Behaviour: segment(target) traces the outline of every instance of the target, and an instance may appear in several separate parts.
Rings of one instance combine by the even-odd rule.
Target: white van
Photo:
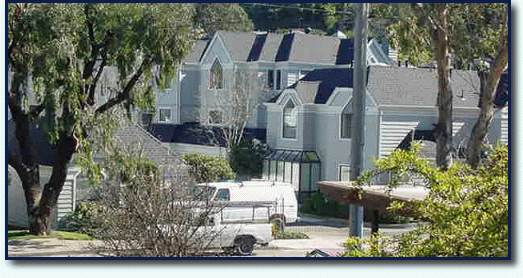
[[[220,182],[201,184],[197,185],[195,189],[196,194],[204,194],[209,198],[214,201],[216,206],[221,208],[220,211],[222,223],[241,223],[268,222],[273,219],[280,219],[287,223],[293,223],[297,221],[297,212],[298,208],[296,196],[291,183],[259,181],[249,181],[247,182]]]

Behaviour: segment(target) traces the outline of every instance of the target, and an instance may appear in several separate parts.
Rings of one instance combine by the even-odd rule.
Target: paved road
[[[94,243],[93,241],[73,240],[67,240],[52,238],[41,238],[43,239],[18,240],[8,241],[8,256],[11,257],[99,257],[92,250],[90,247]]]
[[[347,239],[349,234],[348,225],[348,221],[337,219],[322,219],[311,217],[300,217],[299,221],[295,224],[289,225],[285,229],[289,231],[301,232],[308,235],[310,239],[280,239],[272,240],[268,246],[263,247],[257,246],[253,253],[253,257],[303,257],[308,252],[317,249],[337,251],[341,251],[343,242]],[[9,257],[93,257],[98,256],[88,247],[94,243],[91,241],[79,241],[63,240],[52,238],[46,239],[38,239],[15,241],[8,241],[8,251]],[[413,229],[415,225],[382,225],[380,232],[389,235],[402,233]],[[366,238],[370,233],[370,228],[365,224],[363,231]]]

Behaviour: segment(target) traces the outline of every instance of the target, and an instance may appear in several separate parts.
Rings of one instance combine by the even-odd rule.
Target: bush
[[[289,231],[284,231],[286,232],[278,233],[273,237],[276,239],[309,239],[309,236],[306,234],[301,232]]]
[[[272,230],[272,236],[276,239],[307,239],[310,237],[306,234],[301,232],[287,231],[283,231],[284,223],[282,223],[282,221],[278,219],[275,219],[270,222],[272,225],[271,232]]]
[[[378,223],[383,224],[400,224],[409,223],[413,221],[412,217],[408,217],[402,216],[392,212],[388,212],[384,213],[379,213],[378,222]],[[369,209],[365,208],[364,213],[364,221],[370,221],[373,219],[372,210],[373,209]]]
[[[116,162],[111,165],[120,165],[119,161],[127,161],[126,167],[106,167],[106,177],[103,188],[107,194],[103,194],[99,208],[90,204],[83,204],[75,212],[70,219],[85,226],[90,227],[87,232],[103,242],[94,251],[103,256],[128,257],[183,257],[204,256],[210,241],[221,232],[214,230],[214,226],[209,225],[209,217],[220,209],[209,202],[196,199],[194,195],[194,183],[184,175],[176,176],[164,175],[178,169],[174,164],[170,170],[168,165],[162,165],[157,174],[153,174],[142,167],[144,160],[121,154],[116,150],[111,156],[106,156],[106,162]],[[121,183],[124,176],[125,183]],[[166,176],[170,178],[164,180]]]
[[[327,199],[325,195],[321,193],[317,192],[317,193],[312,194],[310,200],[311,200],[312,208],[312,212],[313,212],[319,215],[323,212],[323,208],[325,205],[327,201]]]
[[[210,202],[195,200],[191,185],[183,181],[171,181],[168,186],[158,181],[151,181],[149,177],[134,176],[130,184],[121,188],[119,202],[108,200],[102,213],[95,215],[93,229],[88,233],[104,242],[96,251],[103,256],[126,257],[187,257],[204,256],[211,239],[219,235],[219,231],[208,225],[208,218],[220,208],[214,208]],[[144,182],[145,178],[148,182]]]
[[[95,221],[99,219],[99,215],[103,213],[104,207],[100,202],[94,201],[89,202],[83,202],[76,205],[74,212],[61,219],[58,223],[58,230],[70,232],[75,232],[86,233],[92,236],[93,232],[96,228],[97,225]]]
[[[310,199],[306,199],[308,200],[304,200],[304,201],[300,207],[300,212],[305,213],[314,213],[312,202]]]
[[[221,181],[222,180],[235,179],[235,175],[227,159],[221,157],[215,156],[209,156],[198,154],[187,154],[182,157],[187,163],[190,167],[189,172],[194,178],[196,182],[200,183]]]
[[[251,177],[261,177],[263,170],[263,161],[268,152],[268,146],[255,139],[256,140],[242,140],[239,144],[231,146],[230,157],[230,161],[231,167],[236,174],[240,175],[245,175]]]

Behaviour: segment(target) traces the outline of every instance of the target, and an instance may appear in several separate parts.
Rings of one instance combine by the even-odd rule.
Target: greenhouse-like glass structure
[[[315,151],[293,150],[273,150],[264,160],[263,177],[265,180],[291,183],[293,186],[297,195],[298,200],[300,203],[310,197],[313,193],[318,192],[318,188],[316,184],[320,179],[321,173],[321,162],[319,157]]]

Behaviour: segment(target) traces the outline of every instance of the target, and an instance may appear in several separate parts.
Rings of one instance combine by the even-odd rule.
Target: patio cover
[[[392,190],[389,194],[387,191],[387,187],[382,185],[361,186],[361,187],[354,186],[351,182],[327,181],[321,181],[316,183],[323,193],[327,195],[329,199],[342,203],[354,204],[375,209],[382,213],[386,212],[390,204],[394,201],[408,202],[414,200],[423,200],[427,195],[429,190],[424,187],[406,186],[402,186]],[[408,211],[398,212],[405,216],[409,216],[410,212]]]

